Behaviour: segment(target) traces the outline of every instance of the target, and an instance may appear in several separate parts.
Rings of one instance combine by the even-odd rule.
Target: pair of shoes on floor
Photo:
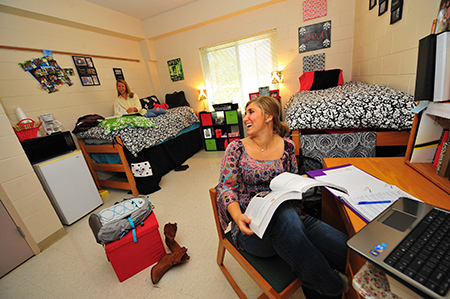
[[[186,164],[187,165],[181,165],[175,168],[174,170],[177,171],[184,171],[190,167]]]
[[[164,228],[165,242],[168,247],[171,251],[171,253],[168,253],[161,258],[156,265],[151,268],[150,277],[153,284],[156,284],[168,270],[174,266],[186,261],[190,259],[190,257],[187,253],[187,247],[181,247],[175,239],[176,234],[177,230],[177,223],[172,223],[168,222],[170,223],[165,224]]]

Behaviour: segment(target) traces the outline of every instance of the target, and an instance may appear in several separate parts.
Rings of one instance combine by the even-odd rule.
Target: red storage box
[[[200,115],[200,119],[202,126],[213,126],[213,122],[211,113],[209,112],[200,112],[199,115]]]
[[[133,237],[132,230],[119,240],[106,244],[105,247],[106,254],[120,282],[123,281],[160,260],[166,253],[158,228],[159,226],[154,212],[152,212],[148,218],[144,222],[143,226],[140,225],[136,227],[136,232],[137,242],[133,242]]]

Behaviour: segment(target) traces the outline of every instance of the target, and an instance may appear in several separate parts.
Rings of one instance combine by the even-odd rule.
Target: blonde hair
[[[117,88],[118,83],[120,83],[124,84],[126,88],[126,93],[131,97],[129,98],[133,98],[134,94],[130,89],[128,83],[123,79],[118,79],[116,83],[116,90]],[[118,97],[119,96],[121,95],[119,91],[117,89],[118,93]]]
[[[274,99],[273,97],[267,96],[262,96],[251,100],[247,102],[245,108],[247,108],[249,104],[254,103],[262,110],[263,115],[264,119],[267,114],[273,116],[273,124],[274,132],[280,136],[285,137],[290,131],[289,126],[284,122],[280,120],[281,112],[281,105],[278,100]]]

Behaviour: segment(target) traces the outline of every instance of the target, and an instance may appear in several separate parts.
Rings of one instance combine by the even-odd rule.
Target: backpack
[[[143,196],[139,196],[126,199],[118,203],[111,207],[95,213],[91,214],[89,218],[89,224],[93,232],[97,242],[103,245],[120,239],[128,232],[131,230],[133,234],[133,241],[137,243],[137,239],[135,231],[136,226],[143,225],[143,221],[152,213],[154,207],[150,202],[148,197]]]
[[[90,129],[90,128],[98,126],[98,125],[101,121],[105,119],[103,116],[96,114],[91,114],[80,117],[77,121],[75,127],[71,133],[76,134],[80,132],[84,132]]]

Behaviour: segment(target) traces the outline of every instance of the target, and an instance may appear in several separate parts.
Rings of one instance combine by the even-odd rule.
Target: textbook
[[[267,227],[274,213],[280,204],[287,200],[301,200],[305,192],[311,188],[316,187],[328,187],[337,189],[342,192],[347,193],[346,189],[335,184],[320,181],[293,173],[285,172],[277,176],[271,180],[270,185],[271,191],[267,191],[261,192],[252,198],[245,212],[246,216],[251,219],[250,228],[258,237],[262,238]]]

